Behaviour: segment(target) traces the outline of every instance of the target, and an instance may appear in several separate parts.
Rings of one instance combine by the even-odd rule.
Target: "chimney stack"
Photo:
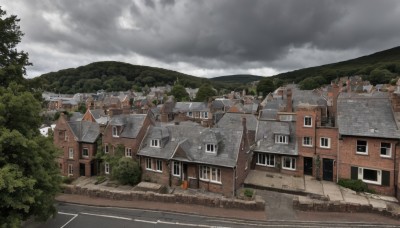
[[[287,104],[286,108],[287,110],[285,111],[290,112],[294,111],[293,110],[292,105],[292,90],[293,89],[289,88],[287,90]]]

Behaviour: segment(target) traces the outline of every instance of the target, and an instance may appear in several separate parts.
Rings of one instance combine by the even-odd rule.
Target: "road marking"
[[[161,224],[174,225],[186,226],[199,227],[204,227],[209,228],[216,227],[216,226],[212,225],[214,226],[199,224],[182,223],[178,222],[171,222],[159,220],[157,220],[157,223]],[[217,227],[222,228],[228,228],[230,227],[226,227],[218,226]]]
[[[69,221],[66,222],[68,223],[66,223],[62,226],[59,228],[63,228],[76,218],[78,215],[79,214],[75,214],[60,212],[57,213],[59,214],[73,216]]]
[[[131,221],[134,219],[125,217],[114,216],[101,214],[94,214],[82,212],[80,214],[95,216],[99,217],[114,218],[114,219],[127,220]]]
[[[150,221],[146,220],[134,219],[135,222],[140,222],[153,224],[157,224],[157,221]]]

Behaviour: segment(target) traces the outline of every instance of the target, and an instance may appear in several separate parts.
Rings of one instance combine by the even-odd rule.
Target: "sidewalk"
[[[364,193],[357,193],[349,189],[341,187],[334,182],[324,181],[319,181],[310,176],[296,177],[279,173],[273,173],[255,170],[251,170],[245,181],[245,186],[250,187],[270,190],[295,194],[302,196],[298,198],[302,201],[316,199],[324,201],[329,201],[353,204],[358,204],[362,206],[368,206],[370,205],[374,208],[381,210],[387,209],[396,210],[400,208],[398,201],[395,197]]]

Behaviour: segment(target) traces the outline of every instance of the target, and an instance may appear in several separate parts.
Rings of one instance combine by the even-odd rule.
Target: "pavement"
[[[358,193],[349,189],[340,186],[333,182],[327,181],[319,181],[311,176],[298,177],[279,173],[273,173],[256,170],[251,170],[245,181],[245,186],[261,189],[295,194],[303,196],[299,200],[307,200],[307,198],[329,201],[345,202],[355,204],[366,205],[370,205],[374,208],[381,209],[387,209],[389,206],[391,210],[400,210],[400,206],[398,205],[398,201],[395,197],[364,193]]]

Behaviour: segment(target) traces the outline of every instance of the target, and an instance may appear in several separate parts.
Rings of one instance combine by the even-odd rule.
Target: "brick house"
[[[246,134],[247,134],[246,123],[245,118],[242,122],[243,126],[241,130],[237,130],[217,128],[205,128],[193,122],[183,122],[178,125],[167,125],[159,127],[151,126],[146,136],[138,153],[143,173],[142,179],[156,182],[160,184],[171,186],[178,185],[182,182],[187,183],[189,188],[198,189],[203,189],[211,192],[220,193],[226,196],[234,196],[237,190],[243,183],[250,169],[249,165],[251,161],[252,156]]]
[[[188,120],[193,121],[199,123],[204,126],[212,126],[213,122],[213,114],[210,109],[209,104],[206,102],[176,102],[173,109],[172,110],[174,117],[174,121],[186,121]]]
[[[96,175],[98,172],[98,163],[95,157],[97,150],[97,141],[100,136],[100,129],[97,123],[85,121],[68,121],[63,113],[62,113],[56,123],[56,126],[54,130],[54,144],[63,151],[62,155],[58,158],[58,161],[62,175],[74,177]]]
[[[338,156],[338,174],[339,178],[354,179],[359,179],[368,184],[369,187],[380,193],[388,195],[396,195],[398,167],[399,145],[400,132],[398,129],[394,116],[392,106],[387,93],[376,92],[371,94],[363,94],[341,93],[338,100],[339,151]]]

